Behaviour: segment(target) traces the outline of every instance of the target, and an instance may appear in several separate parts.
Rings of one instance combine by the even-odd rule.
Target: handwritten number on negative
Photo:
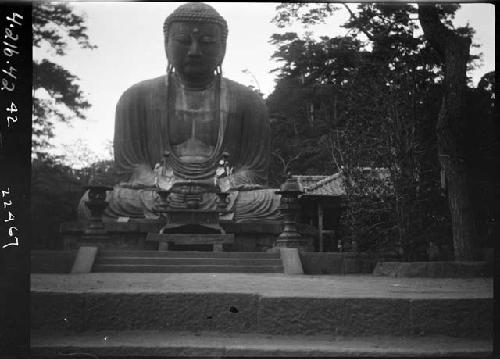
[[[9,233],[9,237],[14,237],[14,239],[15,239],[15,242],[9,243],[7,244],[2,246],[3,249],[9,246],[18,246],[19,244],[19,242],[18,237],[15,237],[14,236],[14,230],[17,231],[17,228],[15,227],[10,227],[8,233]]]
[[[6,110],[8,112],[12,115],[14,113],[18,111],[17,107],[14,102],[11,102],[11,103],[10,107],[7,107]],[[12,123],[10,122],[15,123],[18,121],[18,117],[16,116],[7,116],[7,123],[9,128],[11,124]]]
[[[9,106],[8,108],[7,106],[6,111],[12,114],[13,113],[18,111],[17,107],[14,102],[11,102],[10,108]]]

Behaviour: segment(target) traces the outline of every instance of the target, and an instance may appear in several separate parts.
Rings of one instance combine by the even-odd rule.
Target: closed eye
[[[216,40],[212,37],[208,36],[204,36],[200,38],[200,42],[204,44],[211,44],[216,43]]]
[[[191,39],[187,37],[176,37],[175,40],[178,43],[185,45],[189,45],[191,43]]]

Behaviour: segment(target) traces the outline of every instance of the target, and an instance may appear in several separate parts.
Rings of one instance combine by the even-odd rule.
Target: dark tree
[[[476,238],[475,249],[494,247],[498,235],[500,214],[498,204],[500,201],[500,189],[498,185],[498,173],[500,173],[500,163],[498,159],[498,153],[500,153],[500,132],[498,126],[498,118],[495,107],[495,70],[484,75],[479,82],[477,88],[469,88],[467,92],[466,111],[468,146],[466,162],[471,178],[470,189],[474,206]]]
[[[53,129],[55,121],[69,121],[73,118],[85,119],[84,110],[90,107],[77,82],[79,78],[51,60],[42,58],[40,61],[33,61],[33,155],[42,156],[49,145],[48,141],[53,135]],[[57,56],[62,56],[66,54],[68,44],[73,41],[83,48],[91,49],[96,48],[88,40],[84,17],[73,13],[71,6],[67,4],[38,2],[33,5],[32,27],[33,31],[33,47],[47,49]],[[44,96],[49,95],[48,99]]]
[[[438,9],[435,5],[421,5],[419,7],[419,16],[424,35],[431,45],[439,54],[443,61],[444,75],[443,98],[436,128],[439,160],[446,177],[448,199],[452,222],[453,237],[455,260],[460,261],[473,260],[473,245],[475,240],[473,207],[469,189],[469,175],[466,162],[467,134],[467,120],[465,114],[467,84],[466,73],[471,43],[470,37],[464,36],[450,29],[441,22]]]
[[[310,38],[300,39],[294,32],[281,35],[273,35],[271,42],[279,47],[273,56],[283,64],[276,71],[279,79],[275,91],[268,97],[267,102],[272,120],[271,127],[273,133],[280,136],[273,136],[273,169],[280,169],[277,183],[283,180],[289,169],[296,173],[315,175],[322,174],[331,174],[339,170],[338,164],[331,156],[331,141],[328,135],[337,124],[342,121],[344,113],[345,83],[357,65],[360,44],[355,40],[347,38],[323,38],[317,41]],[[272,173],[272,178],[277,174]]]
[[[351,16],[343,26],[348,30],[344,37],[315,40],[292,33],[273,35],[271,40],[278,48],[274,56],[283,64],[278,70],[278,85],[267,101],[279,134],[273,143],[286,159],[291,160],[308,148],[307,142],[310,138],[319,155],[308,158],[302,154],[299,161],[294,162],[293,169],[303,173],[305,162],[315,163],[317,173],[330,174],[339,167],[353,185],[348,188],[348,206],[344,223],[351,223],[347,236],[368,243],[389,243],[399,249],[400,258],[408,260],[420,260],[429,255],[428,248],[433,244],[444,245],[447,239],[451,240],[449,229],[449,212],[441,196],[437,152],[436,124],[441,96],[443,76],[443,60],[436,49],[426,46],[423,38],[413,36],[418,27],[418,8],[414,5],[390,4],[360,4],[355,12],[351,4],[343,4]],[[275,21],[280,27],[295,21],[311,24],[323,21],[335,11],[333,4],[283,4],[278,6]],[[439,19],[449,27],[457,5],[446,5],[439,9]],[[292,131],[292,140],[298,150],[286,149],[280,135]],[[471,28],[454,30],[465,37],[471,38]],[[473,58],[468,55],[464,62],[470,66]],[[316,138],[310,128],[319,130]],[[362,169],[375,169],[372,175]],[[328,154],[326,161],[319,154]]]

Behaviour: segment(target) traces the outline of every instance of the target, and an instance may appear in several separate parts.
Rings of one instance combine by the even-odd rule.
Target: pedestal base
[[[136,220],[132,219],[126,223],[122,223],[115,221],[105,223],[106,236],[84,236],[84,232],[87,227],[86,223],[80,222],[69,222],[61,224],[61,234],[64,244],[63,248],[67,250],[76,250],[81,246],[96,246],[100,249],[113,250],[158,250],[158,243],[154,241],[146,241],[147,233],[158,233],[164,225],[157,220]],[[225,246],[230,247],[230,251],[241,252],[264,252],[275,246],[277,237],[282,232],[282,226],[279,222],[265,221],[238,223],[230,221],[219,223],[224,232],[234,234],[234,244]],[[182,234],[190,234],[194,233],[203,234],[211,233],[204,226],[202,232],[194,231],[192,226],[185,226],[176,230],[183,230]],[[206,245],[201,250],[211,250],[210,246]],[[220,234],[220,231],[213,230],[211,234]]]
[[[148,233],[146,240],[149,241],[159,241],[158,249],[161,251],[165,251],[170,249],[171,245],[197,246],[200,245],[212,245],[213,251],[223,251],[223,244],[234,244],[234,234],[193,234],[163,233]]]
[[[173,210],[169,211],[165,214],[166,218],[166,223],[159,233],[168,234],[173,234],[177,233],[184,234],[224,234],[225,232],[219,222],[219,213],[215,210],[179,209],[181,210]]]

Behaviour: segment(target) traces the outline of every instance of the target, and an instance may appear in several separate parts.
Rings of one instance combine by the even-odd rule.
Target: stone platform
[[[65,250],[75,250],[82,246],[95,246],[101,249],[126,250],[157,250],[159,246],[158,241],[147,241],[148,233],[158,233],[164,225],[157,220],[134,220],[132,219],[127,222],[107,221],[103,223],[106,231],[105,235],[91,237],[84,234],[87,224],[80,222],[67,222],[62,224],[60,228],[60,232],[63,239],[63,245]],[[277,237],[282,232],[282,223],[273,221],[238,222],[228,221],[221,221],[220,224],[224,231],[229,234],[234,234],[234,243],[227,245],[223,245],[225,250],[248,252],[259,251],[263,252],[273,247]]]
[[[491,353],[493,324],[493,282],[491,278],[457,279],[390,278],[365,275],[323,276],[288,276],[281,274],[153,274],[91,273],[74,275],[33,274],[31,278],[32,294],[31,300],[32,344],[34,355],[49,355],[65,349],[102,356],[178,356],[183,354],[210,356],[238,355],[329,356],[480,356]]]

